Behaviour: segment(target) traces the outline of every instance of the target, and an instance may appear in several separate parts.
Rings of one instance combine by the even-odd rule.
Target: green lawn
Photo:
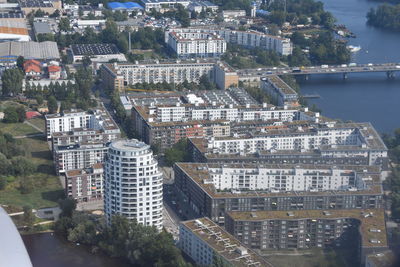
[[[44,118],[32,118],[34,119],[30,119],[29,122],[31,123],[42,130],[44,133],[45,131],[45,122]]]
[[[40,133],[40,132],[31,126],[27,124],[23,123],[6,123],[0,122],[0,131],[4,133],[8,133],[14,136],[19,136],[23,135],[36,134]]]
[[[34,190],[28,194],[21,194],[18,189],[19,185],[19,179],[17,176],[13,182],[9,183],[6,188],[0,192],[0,204],[17,206],[18,207],[22,207],[25,205],[29,205],[34,208],[38,208],[56,206],[58,199],[62,198],[64,194],[59,179],[55,174],[51,153],[49,149],[48,144],[44,139],[44,137],[33,137],[27,138],[19,139],[23,148],[25,149],[25,156],[31,159],[36,164],[38,169],[36,173],[30,176],[34,179]]]

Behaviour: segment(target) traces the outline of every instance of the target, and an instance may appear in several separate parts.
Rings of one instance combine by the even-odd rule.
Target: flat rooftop
[[[379,174],[373,173],[369,175],[372,180],[369,184],[367,189],[354,191],[337,190],[315,191],[287,191],[275,192],[264,190],[257,190],[241,191],[235,190],[234,192],[228,191],[221,191],[217,190],[213,183],[210,183],[210,168],[220,168],[221,164],[190,163],[189,163],[176,163],[176,167],[180,169],[200,188],[212,198],[235,198],[268,197],[279,197],[302,196],[315,196],[322,195],[320,196],[333,195],[381,195],[383,191],[380,181]],[[376,172],[375,166],[350,166],[347,168],[357,170],[360,172],[371,167],[370,172]],[[222,166],[230,166],[240,168],[240,166],[252,166],[252,168],[257,168],[257,166],[262,167],[258,164],[225,164]],[[331,166],[299,165],[301,167],[313,169],[322,167],[328,169],[333,167]],[[285,165],[264,165],[262,166],[280,167],[284,167]],[[293,168],[297,165],[286,165],[289,168]]]
[[[359,220],[361,222],[360,231],[362,235],[362,245],[365,247],[383,247],[387,246],[386,228],[384,210],[382,209],[370,209],[366,210],[354,209],[349,209],[337,210],[331,209],[326,211],[320,210],[305,210],[283,211],[264,211],[242,212],[228,212],[228,215],[235,220],[240,221],[253,221],[276,220],[286,220],[311,219],[330,219],[332,220],[344,218],[350,218]],[[379,242],[371,242],[371,240],[378,240]]]
[[[233,236],[209,219],[204,217],[194,220],[181,222],[182,225],[191,230],[191,232],[206,243],[223,258],[235,266],[242,267],[248,267],[250,262],[254,266],[272,266],[263,258],[248,248],[246,248]],[[245,253],[240,253],[241,250]]]
[[[270,76],[266,78],[262,78],[264,79],[275,86],[277,88],[282,91],[283,94],[290,95],[297,95],[297,92],[292,88],[278,76]]]
[[[75,44],[71,45],[71,49],[74,55],[79,55],[77,56],[84,55],[102,55],[119,54],[120,52],[115,44],[99,43],[97,44]]]
[[[143,142],[142,142],[135,139],[122,139],[118,140],[115,140],[111,142],[110,148],[113,148],[120,151],[140,151],[145,150],[150,148],[151,147]]]

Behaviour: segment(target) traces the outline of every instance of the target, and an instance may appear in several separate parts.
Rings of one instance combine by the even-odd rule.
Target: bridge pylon
[[[394,79],[395,77],[395,72],[393,71],[387,71],[386,74],[388,79]]]

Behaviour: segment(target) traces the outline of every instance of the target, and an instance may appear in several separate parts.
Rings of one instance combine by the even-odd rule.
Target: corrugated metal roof
[[[30,260],[29,255],[27,251],[20,235],[16,227],[4,209],[0,206],[0,235],[1,239],[0,260],[0,267],[32,267],[32,264]]]
[[[0,43],[0,57],[13,56],[17,57],[22,55],[26,59],[59,59],[60,57],[58,49],[56,42],[49,41],[43,42],[34,42],[8,42]]]

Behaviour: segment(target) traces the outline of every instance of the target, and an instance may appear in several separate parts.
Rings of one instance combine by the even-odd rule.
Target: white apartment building
[[[114,64],[115,71],[119,72],[123,76],[125,84],[132,85],[138,83],[161,83],[163,82],[180,84],[185,81],[198,83],[201,76],[205,75],[210,76],[214,67],[214,63],[187,62],[169,63],[158,62],[151,64]]]
[[[288,153],[295,151],[305,153],[319,150],[322,157],[329,158],[363,157],[368,158],[369,165],[374,165],[376,161],[383,158],[387,158],[387,148],[374,128],[368,123],[353,123],[335,124],[331,123],[325,126],[312,127],[305,129],[272,130],[252,137],[212,138],[208,141],[207,148],[210,152],[218,154],[239,154],[244,155],[262,153],[275,153],[281,151]]]
[[[46,122],[46,129],[47,139],[50,140],[53,133],[68,132],[72,131],[79,128],[83,129],[102,130],[106,134],[110,134],[110,139],[114,139],[118,137],[120,133],[119,128],[105,109],[98,109],[91,112],[78,111],[74,111],[55,114],[49,114],[45,116]]]
[[[73,170],[89,168],[95,164],[104,162],[104,159],[108,151],[107,145],[103,143],[94,143],[90,144],[86,144],[64,145],[53,146],[53,156],[55,164],[57,174],[59,175],[65,173],[66,171]]]
[[[297,119],[299,111],[295,109],[278,109],[274,107],[269,107],[265,104],[261,107],[252,107],[249,105],[242,107],[235,107],[232,105],[210,106],[188,105],[182,106],[179,103],[174,106],[152,106],[148,107],[150,118],[149,116],[149,121],[154,122],[170,122],[183,121],[206,120],[212,121],[219,120],[238,121],[267,120],[292,121]]]
[[[51,139],[51,134],[57,132],[61,132],[70,131],[76,128],[90,128],[91,119],[92,115],[83,111],[78,112],[66,112],[62,114],[49,114],[45,116],[46,122],[46,128],[47,140]]]
[[[148,12],[152,10],[153,9],[157,11],[160,11],[164,9],[168,9],[173,8],[178,4],[179,4],[186,8],[192,2],[188,0],[140,0],[141,3],[144,7],[146,12]]]
[[[158,168],[157,162],[154,158],[149,145],[134,139],[130,140],[116,140],[111,143],[105,164],[105,181],[104,208],[108,224],[115,213],[126,217],[131,220],[134,219],[139,223],[150,226],[156,226],[160,231],[162,227],[163,217],[162,213],[163,207],[163,191],[162,174]]]
[[[247,31],[239,31],[227,29],[205,28],[174,28],[166,32],[166,42],[168,43],[167,33],[168,35],[172,32],[176,34],[180,33],[180,34],[193,32],[206,33],[214,34],[222,38],[228,43],[234,44],[250,48],[255,48],[257,47],[261,49],[274,51],[279,54],[284,55],[288,55],[292,54],[293,46],[290,39],[277,36],[270,35],[263,33],[251,30]]]
[[[362,176],[351,169],[331,167],[315,166],[281,166],[277,165],[271,166],[251,166],[247,167],[243,166],[223,165],[220,167],[209,167],[210,178],[206,182],[211,183],[215,186],[217,190],[258,190],[263,191],[268,190],[272,192],[293,191],[353,190],[362,189],[365,187]]]
[[[180,29],[177,31],[172,30],[166,32],[165,40],[168,45],[178,56],[183,58],[198,57],[218,57],[225,53],[226,49],[226,41],[216,33],[207,31],[207,33],[197,29],[192,29]]]

